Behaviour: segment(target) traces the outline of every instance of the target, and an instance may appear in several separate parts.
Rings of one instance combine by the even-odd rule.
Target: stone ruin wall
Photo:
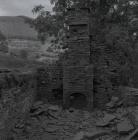
[[[119,91],[119,86],[123,85],[121,77],[119,71],[118,65],[114,64],[114,59],[112,55],[114,52],[104,44],[99,41],[94,39],[97,38],[93,36],[92,25],[93,20],[89,12],[89,8],[85,8],[75,9],[73,8],[68,10],[67,16],[67,20],[66,22],[68,27],[67,34],[67,40],[66,42],[68,50],[66,53],[66,56],[64,60],[63,77],[63,99],[65,104],[68,104],[70,94],[79,92],[85,94],[88,99],[91,99],[91,106],[96,106],[102,108],[106,105],[107,101],[108,103],[112,97],[113,96],[117,96],[121,99],[121,91]],[[133,71],[134,72],[133,77],[133,85],[136,89],[138,86],[137,77],[137,65],[135,64]],[[127,71],[125,75],[126,81],[128,76],[129,76]],[[89,84],[89,87],[85,86]],[[135,93],[133,97],[136,97]]]
[[[34,100],[35,100],[36,88],[35,90],[36,85],[36,81],[35,78],[34,73],[30,72],[17,72],[5,69],[5,70],[0,69],[0,97],[1,95],[0,102],[0,126],[0,139],[6,139],[12,137],[12,135],[11,131],[15,131],[13,130],[17,127],[23,127],[24,124]]]
[[[63,79],[62,66],[57,64],[59,63],[58,62],[55,64],[50,65],[52,66],[42,67],[38,68],[36,72],[36,79],[37,83],[36,84],[37,100],[41,100],[48,103],[52,103],[56,101],[57,100],[56,96],[60,96],[60,100],[63,100],[63,90],[62,92],[63,88],[62,86],[63,84]]]
[[[37,86],[36,84],[37,97],[35,97],[39,100],[45,100],[43,101],[47,102],[51,91],[51,84],[50,75],[48,71],[48,69],[42,68],[38,68],[36,73],[36,77],[37,83],[36,82]]]
[[[70,96],[74,94],[84,94],[87,100],[87,108],[93,108],[93,67],[90,63],[90,51],[89,22],[89,9],[87,8],[82,8],[80,9],[70,9],[68,10],[67,23],[68,29],[67,38],[67,42],[66,40],[68,50],[66,54],[66,57],[64,61],[63,68],[63,102],[65,106],[69,107],[70,105]]]
[[[97,44],[97,41],[94,49],[93,44],[94,46],[93,41],[91,45],[90,43],[91,43],[90,37],[92,32],[89,27],[90,26],[89,11],[87,8],[82,9],[77,11],[71,8],[68,12],[67,23],[68,27],[67,38],[66,42],[68,50],[65,54],[65,56],[63,62],[63,74],[64,75],[60,74],[62,68],[60,67],[55,68],[53,64],[52,69],[47,68],[41,69],[41,68],[37,70],[37,94],[39,99],[43,99],[47,102],[48,102],[54,99],[53,97],[55,93],[52,93],[58,90],[62,85],[63,83],[63,96],[62,93],[62,89],[60,90],[64,106],[69,107],[70,103],[69,99],[72,94],[79,93],[84,95],[87,99],[88,104],[88,108],[94,104],[97,106],[102,107],[109,101],[112,95],[116,95],[116,93],[112,93],[115,91],[115,87],[113,87],[111,81],[105,77],[101,79],[101,77],[105,76],[109,76],[111,75],[106,75],[106,69],[103,68],[106,66],[106,59],[111,59],[111,58],[107,56],[107,51],[110,55],[110,50],[107,50],[105,45],[103,44]],[[96,61],[92,58],[96,59],[98,65],[100,66],[99,69],[96,69],[96,73],[93,69],[93,65],[91,63],[91,59],[93,63],[93,61]],[[97,78],[96,81],[97,79],[93,89],[93,81],[95,80],[95,76]],[[96,92],[94,91],[95,89],[96,87]],[[102,54],[102,56],[100,55],[98,54]],[[93,55],[97,55],[96,57]],[[118,79],[117,77],[114,78]],[[91,53],[92,50],[92,55]]]
[[[45,98],[49,100],[53,99],[54,94],[52,90],[56,91],[63,85],[63,93],[62,98],[64,106],[68,107],[70,105],[69,98],[72,94],[76,93],[80,93],[86,96],[88,104],[92,107],[93,105],[97,107],[103,108],[107,102],[109,102],[112,96],[121,96],[118,90],[119,83],[120,81],[120,77],[119,73],[115,73],[111,75],[106,72],[108,72],[116,70],[117,72],[117,68],[112,65],[112,51],[103,44],[97,41],[93,42],[90,38],[92,31],[89,27],[89,23],[91,24],[89,17],[89,13],[87,8],[76,11],[73,9],[69,9],[67,19],[68,30],[67,33],[67,38],[66,42],[68,50],[65,55],[63,65],[63,76],[59,74],[59,70],[61,73],[61,67],[53,72],[51,72],[55,74],[50,74],[44,71],[46,70],[39,71],[38,82],[37,88],[38,86],[38,95],[44,96]],[[134,75],[134,82],[136,88],[137,86],[137,66],[134,70],[136,71]],[[93,70],[93,65],[91,65],[91,59],[94,64],[96,66]],[[109,66],[107,66],[107,61],[109,62]],[[94,87],[92,86],[94,81]],[[63,84],[62,81],[62,76],[63,78]],[[51,79],[51,75],[53,75],[52,77]],[[62,95],[62,91],[61,92]]]

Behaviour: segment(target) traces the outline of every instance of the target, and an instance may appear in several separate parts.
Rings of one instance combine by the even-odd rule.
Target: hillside
[[[37,33],[27,22],[28,17],[27,19],[27,17],[19,16],[0,16],[0,30],[3,34],[5,37],[10,38],[28,39],[38,40],[37,39]]]
[[[8,69],[15,70],[15,69],[17,70],[26,71],[34,69],[44,64],[42,64],[42,63],[34,61],[28,60],[26,60],[12,56],[3,54],[4,53],[0,53],[0,69]]]

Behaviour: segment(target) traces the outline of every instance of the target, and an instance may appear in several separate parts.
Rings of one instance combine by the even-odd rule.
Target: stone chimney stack
[[[86,97],[86,108],[89,109],[93,108],[93,67],[91,63],[90,62],[91,54],[90,35],[89,31],[90,21],[90,13],[89,8],[81,8],[77,9],[73,8],[69,8],[71,9],[68,9],[67,18],[67,38],[66,42],[68,50],[64,61],[63,80],[63,100],[65,107],[69,107],[71,103],[70,100],[70,96],[75,96],[75,94],[81,94]]]

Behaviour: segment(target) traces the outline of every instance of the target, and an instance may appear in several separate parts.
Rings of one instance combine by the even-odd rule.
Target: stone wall
[[[89,26],[89,9],[87,8],[81,8],[79,9],[68,9],[67,23],[68,27],[67,39],[66,44],[67,42],[68,51],[66,52],[66,56],[64,60],[63,77],[63,100],[65,108],[70,106],[70,100],[71,96],[75,96],[75,94],[81,94],[85,95],[87,104],[87,108],[92,108],[93,106],[93,67],[90,63],[90,55]]]
[[[36,40],[18,39],[10,39],[6,41],[8,42],[8,47],[9,48],[8,52],[10,55],[25,59],[31,59],[31,60],[36,58],[36,54],[40,54],[39,53],[41,49],[41,44],[40,42]]]
[[[37,94],[37,100],[44,100],[42,101],[52,103],[55,102],[57,100],[56,97],[57,96],[58,96],[57,99],[60,95],[60,100],[63,100],[63,89],[62,85],[63,86],[62,82],[63,78],[63,74],[62,65],[57,62],[55,63],[53,63],[53,64],[46,67],[41,67],[37,69],[37,73],[36,75],[37,79],[37,83],[36,87],[37,86],[36,90]]]
[[[49,98],[50,100],[51,90],[51,81],[50,74],[48,68],[39,68],[38,67],[36,76],[37,78],[37,83],[36,88],[37,96],[37,100],[44,100],[42,101],[48,102]]]
[[[63,99],[64,105],[66,104],[68,108],[70,104],[69,102],[70,96],[77,93],[85,95],[85,96],[87,100],[87,106],[88,108],[92,108],[93,102],[93,74],[92,76],[93,67],[91,66],[67,66],[69,67],[65,67],[64,69],[63,86],[64,84],[63,91]]]
[[[4,69],[6,70],[0,70],[0,114],[0,125],[0,139],[7,140],[7,138],[12,138],[14,134],[13,132],[17,133],[16,130],[17,129],[22,129],[23,131],[24,124],[34,100],[35,100],[35,92],[36,82],[34,73],[30,72],[17,72],[8,70]]]
[[[28,40],[30,39],[26,40],[28,39],[10,39],[9,38],[8,43],[9,48],[16,48],[14,47],[19,48],[17,47],[22,48],[27,48],[31,47],[35,48],[39,48],[40,44],[41,45],[39,41],[35,40],[30,40],[32,39]]]
[[[107,48],[105,44],[103,44],[96,42],[96,44],[94,48],[93,47],[93,52],[92,56],[94,65],[95,66],[94,71],[94,103],[96,107],[98,107],[103,108],[107,102],[109,102],[112,96],[116,96],[117,92],[117,89],[116,89],[120,80],[119,73],[119,71],[117,67],[116,63],[113,58],[114,55],[113,55],[112,51],[108,48]]]

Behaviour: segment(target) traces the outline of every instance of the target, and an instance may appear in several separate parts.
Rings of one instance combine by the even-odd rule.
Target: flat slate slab
[[[124,119],[124,120],[117,124],[117,131],[120,133],[128,133],[132,131],[133,129],[134,131],[134,127],[128,119]]]

